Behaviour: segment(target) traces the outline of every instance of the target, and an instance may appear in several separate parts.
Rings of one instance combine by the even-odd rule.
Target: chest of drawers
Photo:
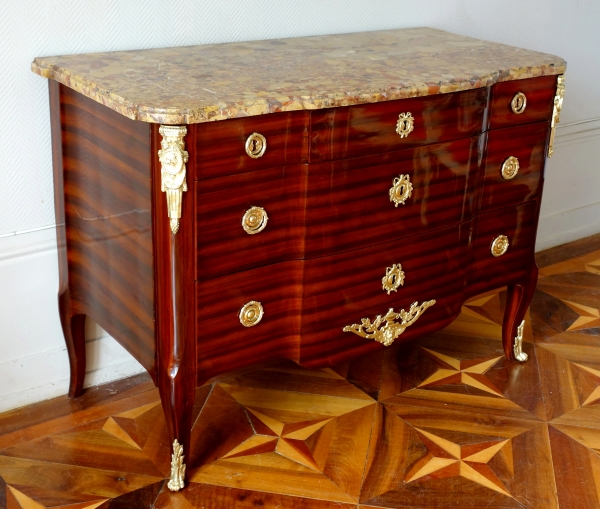
[[[84,322],[89,315],[115,338],[148,370],[158,387],[174,448],[170,489],[183,488],[196,388],[218,374],[275,358],[288,358],[311,368],[327,366],[438,330],[453,320],[468,297],[503,286],[509,287],[502,336],[507,357],[524,361],[521,324],[536,284],[537,270],[533,257],[545,162],[562,102],[564,63],[560,58],[424,28],[336,36],[35,59],[32,68],[49,80],[60,273],[59,309],[71,365],[71,397],[81,393],[85,371]]]

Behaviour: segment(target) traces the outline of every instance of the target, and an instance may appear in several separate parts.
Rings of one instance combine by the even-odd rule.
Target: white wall
[[[280,0],[275,3],[255,0],[129,0],[125,2],[113,0],[26,0],[19,2],[3,0],[0,6],[0,113],[0,242],[0,411],[66,393],[68,380],[68,364],[56,308],[57,270],[54,229],[51,158],[47,82],[29,71],[29,64],[35,56],[221,42],[420,26],[430,26],[458,33],[560,55],[568,61],[567,88],[561,125],[588,120],[597,121],[563,127],[558,133],[554,158],[549,160],[538,247],[544,248],[600,232],[600,176],[597,151],[600,134],[600,32],[596,26],[600,16],[599,0],[571,0],[568,4],[557,0],[422,0],[415,2],[404,0]],[[139,372],[142,368],[96,325],[88,326],[89,375],[85,384],[95,384]]]

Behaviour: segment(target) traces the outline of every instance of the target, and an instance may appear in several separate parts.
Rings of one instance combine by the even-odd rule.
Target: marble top
[[[335,107],[452,92],[489,86],[496,82],[523,79],[537,76],[563,74],[567,65],[564,60],[552,55],[462,36],[430,28],[405,29],[233,43],[35,58],[31,69],[41,76],[53,79],[132,119],[163,124],[190,124],[286,111]]]

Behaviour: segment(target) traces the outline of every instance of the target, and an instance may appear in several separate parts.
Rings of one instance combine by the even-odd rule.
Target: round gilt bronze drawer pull
[[[244,213],[242,220],[242,226],[245,232],[251,235],[256,234],[264,230],[267,224],[268,218],[266,211],[262,208],[253,206]]]
[[[264,314],[264,310],[260,302],[250,301],[241,308],[239,315],[239,319],[241,324],[246,327],[251,327],[257,325],[262,319]]]
[[[503,255],[507,252],[509,245],[509,241],[507,237],[503,235],[498,235],[493,241],[491,247],[491,252],[494,257],[499,257]]]
[[[266,150],[267,146],[266,138],[262,134],[254,132],[247,139],[245,145],[245,150],[248,156],[254,159],[259,158],[263,156]]]
[[[513,179],[517,174],[520,168],[518,158],[513,156],[509,156],[504,162],[501,169],[501,174],[504,179],[507,180]]]
[[[391,267],[386,268],[386,273],[382,280],[382,286],[383,290],[387,292],[388,296],[392,291],[396,292],[399,287],[403,285],[405,277],[405,274],[402,270],[401,264],[395,264]]]
[[[527,104],[527,100],[525,94],[519,91],[513,98],[511,102],[511,110],[516,114],[520,114],[524,112]]]
[[[404,205],[407,199],[411,196],[413,188],[409,175],[400,174],[400,176],[395,178],[393,182],[393,186],[390,188],[389,193],[390,201],[394,203],[396,208],[400,204]]]
[[[397,122],[396,131],[398,135],[402,138],[407,137],[414,129],[414,118],[410,112],[401,113]]]

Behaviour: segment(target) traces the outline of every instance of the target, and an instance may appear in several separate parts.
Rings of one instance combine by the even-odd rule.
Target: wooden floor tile
[[[563,331],[588,331],[600,328],[600,274],[588,272],[575,272],[571,273],[556,274],[545,277],[539,281],[538,286],[539,290],[558,299],[572,311],[571,316],[575,317],[574,321],[568,320],[563,321]]]
[[[476,508],[557,508],[549,442],[545,423],[478,414],[468,414],[386,403],[379,408],[371,442],[365,480],[361,496],[361,507],[405,508],[471,507]]]
[[[525,322],[524,347],[530,359],[524,364],[505,361],[501,344],[501,327],[506,290],[488,292],[464,304],[460,316],[444,330],[410,343],[402,343],[328,369],[304,369],[288,361],[273,361],[220,376],[196,391],[188,484],[180,493],[171,493],[165,485],[170,463],[170,445],[157,391],[147,374],[87,390],[79,400],[65,397],[0,414],[0,509],[96,509],[247,508],[371,509],[468,507],[473,508],[587,509],[600,507],[600,235],[540,254],[540,280]]]
[[[549,425],[549,432],[556,477],[558,498],[561,508],[594,509],[600,507],[600,430],[574,426],[558,425]]]
[[[288,369],[280,368],[248,375],[215,385],[193,430],[193,450],[198,450],[198,458],[189,471],[191,482],[290,495],[300,497],[346,503],[357,503],[376,402],[331,370],[319,372],[292,367]],[[276,390],[272,387],[284,387],[288,390]]]
[[[533,344],[525,343],[524,349],[529,355],[529,362],[522,364],[508,361],[504,356],[501,341],[484,338],[456,338],[455,334],[440,333],[403,345],[392,355],[386,357],[386,364],[383,370],[379,400],[385,402],[394,401],[426,407],[467,411],[475,409],[479,412],[537,420],[544,419],[545,415],[536,354]]]
[[[535,338],[542,342],[554,342],[574,344],[595,344],[600,331],[600,250],[579,257],[570,259],[541,269],[536,293],[533,299],[531,308],[535,329]]]
[[[549,343],[541,343],[535,346],[542,375],[541,380],[546,411],[546,419],[553,422],[561,417],[573,412],[577,414],[577,419],[585,419],[585,414],[595,414],[595,408],[600,409],[600,349],[596,346]]]

